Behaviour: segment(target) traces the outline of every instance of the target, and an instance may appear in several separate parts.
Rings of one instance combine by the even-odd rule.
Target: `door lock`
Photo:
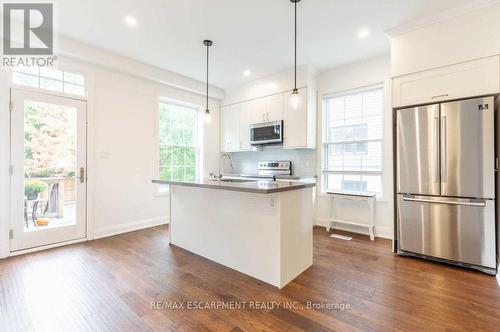
[[[80,175],[79,177],[80,183],[84,183],[85,181],[85,171],[84,167],[81,167],[80,170]]]

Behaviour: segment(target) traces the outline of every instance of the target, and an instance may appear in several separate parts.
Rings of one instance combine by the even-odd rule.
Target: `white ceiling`
[[[293,65],[293,5],[287,0],[65,0],[58,1],[58,29],[61,34],[81,42],[95,46],[203,81],[205,77],[205,50],[201,40],[209,38],[215,42],[211,50],[211,81],[214,85],[225,88],[287,69]],[[384,31],[399,25],[424,18],[455,7],[466,5],[471,0],[302,0],[299,4],[299,43],[298,65],[310,65],[321,70],[389,52],[389,41]],[[127,14],[137,18],[138,24],[134,29],[125,25],[122,20]],[[371,36],[358,40],[357,33],[362,27],[372,30]],[[243,69],[250,69],[253,74],[248,78],[242,76]]]

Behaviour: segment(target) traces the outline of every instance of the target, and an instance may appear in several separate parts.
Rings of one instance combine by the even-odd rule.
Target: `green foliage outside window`
[[[195,109],[168,103],[160,102],[159,127],[160,150],[159,167],[160,179],[164,180],[183,181],[195,181],[197,176],[199,146],[198,145],[198,111]]]

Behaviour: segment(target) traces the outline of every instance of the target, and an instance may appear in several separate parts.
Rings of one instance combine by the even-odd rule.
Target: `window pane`
[[[184,166],[184,152],[182,148],[178,147],[174,147],[173,146],[172,151],[173,157],[172,155],[173,165],[176,167],[180,167]]]
[[[198,166],[198,156],[199,146],[197,131],[198,133],[198,110],[192,108],[166,102],[159,102],[159,132],[160,156],[159,160],[160,172],[165,177],[169,176],[171,180],[182,181],[192,181],[196,180]]]
[[[160,167],[172,166],[172,148],[169,148],[164,146],[160,146]]]
[[[24,67],[20,66],[14,68],[13,71],[30,74],[37,76],[38,76],[39,72],[39,68],[37,67]]]
[[[67,82],[73,83],[79,85],[83,85],[85,84],[85,80],[83,76],[78,74],[66,72],[64,72],[64,81]]]
[[[53,91],[62,92],[63,90],[62,85],[62,81],[58,81],[50,79],[42,78],[40,78],[40,88],[49,90]]]
[[[16,72],[13,72],[13,77],[12,77],[14,85],[15,84],[38,88],[38,77],[30,75],[20,73]]]
[[[186,170],[186,176],[185,180],[188,181],[195,181],[196,179],[196,168],[194,167],[187,167]]]
[[[66,93],[82,96],[86,95],[85,94],[85,90],[83,86],[79,85],[72,84],[68,83],[64,83],[64,92]]]
[[[195,167],[196,165],[196,149],[194,148],[186,148],[184,154],[185,167],[186,166]]]
[[[172,167],[160,167],[160,179],[163,180],[167,180],[167,181],[172,179]]]
[[[27,86],[44,89],[52,91],[62,92],[75,95],[84,96],[86,92],[85,87],[85,80],[83,76],[77,74],[69,73],[54,69],[41,67],[15,67],[12,72],[12,80],[15,84]],[[63,82],[63,77],[68,79]]]
[[[61,81],[63,76],[63,72],[59,70],[51,69],[43,67],[41,67],[39,68],[40,72],[40,76],[43,77],[55,79]]]
[[[339,172],[334,175],[329,173],[325,176],[324,185],[328,189],[355,191],[368,191],[378,193],[382,193],[381,176],[377,174],[368,176],[362,174],[382,172],[383,108],[383,88],[376,88],[371,90],[351,93],[342,96],[328,97],[324,98],[325,129],[327,145],[323,151],[325,170]]]
[[[173,173],[172,180],[177,181],[185,181],[184,171],[184,167],[174,167],[173,169]]]

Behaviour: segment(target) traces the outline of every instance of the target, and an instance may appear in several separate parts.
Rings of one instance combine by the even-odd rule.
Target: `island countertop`
[[[239,180],[234,182],[216,179],[205,178],[205,179],[189,182],[170,181],[162,180],[154,180],[151,182],[158,184],[185,186],[235,191],[254,193],[267,194],[313,187],[315,186],[315,182],[279,181],[272,181],[268,180],[262,181],[253,181],[255,180],[243,181]]]

